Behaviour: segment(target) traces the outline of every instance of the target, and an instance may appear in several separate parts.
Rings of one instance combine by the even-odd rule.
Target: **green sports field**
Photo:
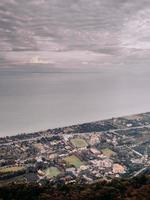
[[[77,168],[79,168],[82,164],[83,166],[83,163],[79,158],[74,155],[70,156],[69,156],[65,158],[64,157],[64,161],[69,165],[72,165],[76,167]]]
[[[50,178],[58,176],[60,173],[59,169],[55,167],[49,167],[51,168],[47,168],[44,172],[46,176]]]
[[[12,167],[0,168],[0,174],[14,173],[20,171],[25,170],[25,168],[21,166],[16,166]]]
[[[107,157],[110,157],[116,155],[116,153],[110,149],[108,148],[103,149],[101,150],[103,154]]]
[[[70,140],[73,145],[77,148],[82,148],[87,147],[88,144],[87,143],[84,139],[80,138],[74,138]]]

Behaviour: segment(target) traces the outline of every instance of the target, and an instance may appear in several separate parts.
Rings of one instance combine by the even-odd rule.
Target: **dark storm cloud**
[[[150,2],[146,0],[96,0],[32,0],[28,1],[24,0],[0,0],[0,54],[2,58],[8,62],[29,62],[42,63],[53,62],[57,64],[58,59],[62,62],[69,62],[73,61],[85,63],[89,62],[114,63],[112,62],[124,63],[127,59],[132,61],[135,59],[148,60],[150,45],[150,22],[149,18],[150,14]]]

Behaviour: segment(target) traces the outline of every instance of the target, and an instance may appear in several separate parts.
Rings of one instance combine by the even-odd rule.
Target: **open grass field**
[[[110,157],[116,155],[116,153],[110,149],[108,148],[103,149],[101,150],[103,154],[107,157]]]
[[[0,174],[5,174],[12,173],[24,170],[25,168],[21,166],[17,166],[13,167],[1,168],[0,169]]]
[[[64,157],[64,161],[69,165],[72,165],[76,167],[77,168],[79,168],[82,164],[83,166],[83,163],[79,158],[74,155],[70,156],[69,156],[65,158]]]
[[[46,176],[50,178],[58,176],[60,173],[59,169],[55,167],[49,167],[51,168],[47,168],[44,172]]]
[[[70,140],[73,145],[77,148],[83,148],[87,146],[88,145],[86,141],[84,139],[80,138],[74,138]]]

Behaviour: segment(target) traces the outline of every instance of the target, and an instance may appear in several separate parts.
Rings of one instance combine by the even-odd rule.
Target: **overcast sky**
[[[74,66],[82,67],[95,66],[104,66],[134,64],[150,64],[150,58],[149,54],[150,46],[150,0],[65,0],[0,0],[0,66],[15,64],[21,65],[21,63],[48,63],[53,66],[69,67]]]

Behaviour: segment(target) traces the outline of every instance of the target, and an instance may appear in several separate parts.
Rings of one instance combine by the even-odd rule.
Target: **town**
[[[44,184],[48,182],[54,184],[81,183],[92,183],[99,180],[110,180],[116,177],[134,177],[143,173],[149,173],[150,165],[150,113],[145,113],[141,114],[135,115],[88,123],[61,128],[54,129],[28,134],[20,134],[15,136],[0,138],[0,185],[11,182],[18,183],[33,183]]]

